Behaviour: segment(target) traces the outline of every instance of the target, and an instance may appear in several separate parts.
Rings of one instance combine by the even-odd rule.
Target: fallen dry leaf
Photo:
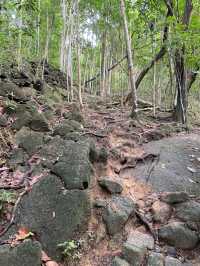
[[[31,236],[33,236],[33,233],[28,230],[27,228],[23,227],[21,227],[18,231],[16,235],[16,240],[19,241],[29,238]]]

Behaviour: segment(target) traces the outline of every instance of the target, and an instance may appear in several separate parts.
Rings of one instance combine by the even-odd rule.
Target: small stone
[[[150,252],[148,259],[147,266],[164,266],[164,256],[162,254],[154,252],[152,252],[151,254]]]
[[[0,125],[1,127],[5,127],[7,125],[7,121],[6,116],[2,115],[0,117]]]
[[[175,248],[171,246],[167,246],[166,249],[168,255],[175,257],[177,256],[177,252]]]
[[[134,245],[141,248],[146,248],[152,250],[154,247],[154,240],[152,236],[148,234],[137,231],[135,231],[131,233],[128,238],[127,243],[131,245]]]
[[[130,266],[130,264],[126,261],[125,260],[120,258],[121,257],[115,257],[112,263],[112,266]]]
[[[162,193],[160,197],[161,201],[171,204],[180,203],[184,202],[188,200],[189,200],[189,195],[185,192],[164,192],[166,193]]]
[[[200,203],[193,201],[190,201],[182,203],[176,205],[175,208],[176,211],[175,212],[176,217],[177,217],[182,220],[188,222],[190,221],[195,222],[199,222],[200,220]]]
[[[137,247],[137,246],[126,243],[123,246],[123,250],[122,252],[123,256],[131,265],[132,266],[141,266],[145,258],[146,252],[147,254],[147,249],[143,247]]]
[[[187,227],[184,223],[178,222],[172,222],[167,225],[160,228],[158,232],[159,236],[160,239],[164,241],[168,244],[176,247],[177,248],[187,249],[191,249],[195,248],[198,242],[198,237],[196,233],[188,228]]]
[[[169,220],[170,216],[171,216],[172,208],[166,203],[160,201],[156,201],[152,206],[153,219],[157,222],[164,223]]]
[[[182,264],[179,260],[168,256],[165,258],[165,266],[181,266]]]
[[[96,201],[95,199],[94,206],[94,207],[99,208],[105,208],[107,206],[107,202],[105,200],[97,199]]]
[[[122,230],[125,224],[129,218],[132,213],[133,215],[135,208],[135,204],[130,198],[118,196],[113,196],[104,210],[103,215],[103,219],[106,225],[107,230],[109,234],[110,235],[114,235]]]
[[[117,180],[112,180],[108,177],[103,177],[105,178],[102,178],[98,181],[100,186],[105,189],[112,194],[115,194],[120,193],[124,190],[123,189],[121,182]]]

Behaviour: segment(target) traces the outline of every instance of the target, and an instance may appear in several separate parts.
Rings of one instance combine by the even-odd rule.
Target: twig
[[[83,136],[88,134],[91,135],[101,138],[104,138],[108,136],[106,135],[104,135],[93,132],[83,132],[85,133],[81,134]]]
[[[14,221],[16,213],[17,208],[22,198],[28,191],[27,189],[23,191],[19,196],[16,202],[15,201],[15,206],[14,206],[11,219],[9,223],[4,229],[1,233],[0,231],[0,237],[2,237],[10,228],[14,223]]]
[[[0,190],[4,189],[5,190],[11,190],[9,189],[18,190],[26,187],[24,186],[26,185],[21,185],[15,186],[17,185],[13,186],[9,185],[11,186],[2,186],[4,185],[0,186]]]
[[[160,154],[156,157],[158,158],[153,159],[153,161],[151,167],[150,167],[148,175],[146,179],[146,183],[148,183],[150,178],[151,178],[152,173],[159,162],[160,158]]]

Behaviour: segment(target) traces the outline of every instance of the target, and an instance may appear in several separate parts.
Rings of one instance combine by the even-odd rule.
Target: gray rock
[[[125,260],[120,258],[121,257],[115,257],[112,263],[112,266],[130,266],[130,264],[126,261]]]
[[[136,247],[144,248],[142,247],[152,250],[154,247],[154,240],[152,236],[148,234],[137,231],[135,231],[131,233],[128,238],[127,241],[128,244],[138,246]]]
[[[7,124],[7,119],[5,115],[1,115],[0,118],[0,125],[1,127],[5,127]]]
[[[131,214],[133,214],[135,209],[135,205],[133,201],[130,198],[118,196],[113,196],[107,206],[104,210],[103,215],[103,219],[106,225],[107,230],[110,235],[113,235],[119,232],[123,229],[123,227],[127,221]]]
[[[184,202],[188,200],[189,200],[189,195],[185,192],[165,192],[163,193],[162,193],[160,197],[161,201],[171,204],[179,203]]]
[[[24,113],[20,114],[17,118],[13,123],[12,125],[12,129],[17,130],[17,131],[21,129],[23,127],[28,126],[31,121],[32,117],[30,113],[26,111]]]
[[[106,200],[97,199],[94,203],[94,206],[97,208],[104,208],[108,205],[107,204]]]
[[[122,184],[121,184],[120,180],[113,180],[109,177],[105,177],[101,178],[98,182],[101,187],[105,189],[112,194],[114,194],[121,193],[123,190]]]
[[[150,253],[148,258],[147,265],[148,266],[164,266],[164,256],[162,254],[154,252],[153,252],[151,253]]]
[[[149,178],[149,170],[152,164],[152,160],[150,160],[144,164],[142,163],[138,164],[135,168],[129,171],[129,176],[136,177],[142,182],[143,181],[144,183],[148,182],[155,192],[163,192],[167,191],[171,192],[184,191],[195,196],[199,196],[200,192],[200,186],[196,184],[199,182],[199,170],[197,167],[196,169],[198,173],[196,176],[192,172],[188,171],[187,166],[194,168],[196,167],[194,163],[189,161],[190,155],[194,152],[193,147],[200,147],[200,136],[197,134],[192,134],[188,135],[181,135],[163,139],[158,141],[154,141],[143,145],[143,149],[146,154],[159,154],[159,158],[158,162],[152,171]],[[200,158],[200,150],[195,150],[195,156]],[[121,172],[121,176],[128,174],[124,171],[125,173]],[[189,182],[190,179],[195,182]]]
[[[72,120],[66,120],[59,125],[55,127],[53,134],[54,136],[58,135],[64,138],[70,134],[68,133],[76,132],[80,132],[82,129],[82,125],[76,121]]]
[[[35,131],[46,132],[50,131],[49,125],[47,120],[44,115],[39,113],[35,113],[31,119],[31,120],[28,125],[31,129]]]
[[[13,83],[11,82],[4,82],[0,81],[0,96],[8,96],[8,97],[18,101],[25,101],[30,100],[30,99],[33,94],[33,90],[30,88],[29,87],[25,88],[19,87]]]
[[[49,256],[55,259],[61,259],[61,250],[58,249],[57,245],[73,238],[77,234],[81,237],[81,233],[87,231],[88,222],[90,218],[91,212],[90,200],[86,191],[68,191],[64,189],[61,181],[57,177],[49,175],[49,176],[42,178],[39,182],[35,184],[30,192],[22,198],[16,210],[16,216],[14,222],[16,229],[22,226],[24,226],[36,234],[39,238],[43,250],[45,250]]]
[[[64,153],[65,148],[65,144],[66,142],[58,136],[56,136],[45,143],[42,148],[39,152],[39,156],[42,158],[42,162],[43,166],[49,168],[50,170],[53,166]]]
[[[179,260],[172,257],[167,256],[165,259],[165,266],[181,266],[182,264]]]
[[[23,104],[17,105],[15,113],[16,113],[16,118],[17,118],[12,125],[12,128],[16,130],[19,130],[24,126],[28,127],[35,131],[46,132],[47,132],[50,130],[49,126],[48,121],[45,117],[43,113],[39,113],[37,109],[34,105],[30,106],[30,103],[25,103],[27,104]]]
[[[182,220],[185,221],[199,222],[200,220],[200,203],[193,201],[189,201],[187,202],[181,203],[176,205],[175,208],[175,213],[176,217],[177,217]]]
[[[106,148],[104,147],[103,147],[99,150],[98,157],[98,161],[102,163],[105,163],[106,165],[108,158],[109,154]]]
[[[34,241],[33,243],[31,240],[25,240],[24,242],[14,247],[10,247],[9,245],[2,245],[0,248],[0,265],[5,266],[41,266],[42,261],[41,260],[41,247],[39,243]]]
[[[75,143],[70,141],[65,141],[65,148],[63,153],[56,162],[51,169],[53,173],[61,177],[67,189],[86,189],[89,187],[91,179],[93,172],[92,166],[89,160],[90,147],[88,142],[79,142]]]
[[[131,266],[141,266],[144,261],[145,257],[146,253],[147,255],[147,250],[148,249],[139,247],[126,243],[123,246],[123,248],[122,253],[124,258],[129,262]]]
[[[21,148],[25,150],[29,155],[33,155],[35,153],[41,148],[43,144],[44,136],[42,133],[31,131],[30,129],[26,128],[22,128],[21,130],[17,132],[15,136],[16,142],[17,145]]]
[[[168,244],[177,247],[175,248],[187,249],[191,249],[195,248],[198,242],[198,238],[197,234],[193,231],[187,228],[185,224],[180,222],[172,222],[167,225],[160,228],[158,232],[159,234],[159,238],[164,241]]]
[[[28,155],[26,154],[22,148],[16,148],[18,149],[14,149],[8,160],[8,164],[11,166],[16,166],[18,164],[24,164],[27,159],[28,159]]]
[[[162,223],[166,223],[169,219],[171,215],[172,211],[172,208],[166,203],[160,201],[156,201],[152,206],[152,210],[153,216],[154,221]]]

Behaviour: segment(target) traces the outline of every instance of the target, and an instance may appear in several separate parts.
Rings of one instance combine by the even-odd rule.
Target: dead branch
[[[23,191],[19,196],[16,202],[15,201],[15,206],[14,206],[10,222],[9,223],[4,229],[1,233],[0,231],[0,237],[2,237],[10,228],[14,223],[16,212],[18,206],[22,198],[28,191],[27,189]]]

